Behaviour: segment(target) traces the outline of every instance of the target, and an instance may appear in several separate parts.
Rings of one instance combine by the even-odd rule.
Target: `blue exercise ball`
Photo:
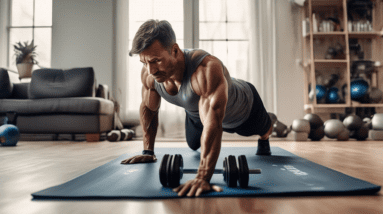
[[[338,93],[339,89],[336,87],[331,87],[327,92],[326,99],[326,103],[337,103],[339,101],[340,97]]]
[[[0,126],[0,144],[3,146],[16,146],[16,145],[20,138],[20,134],[19,129],[15,126],[11,124],[8,124]]]
[[[326,94],[326,88],[324,86],[320,85],[316,85],[316,93],[317,101],[318,101],[324,98]]]
[[[351,99],[356,100],[363,98],[366,94],[369,88],[368,82],[362,79],[358,79],[360,80],[355,80],[351,82],[351,87],[350,85],[351,91]]]

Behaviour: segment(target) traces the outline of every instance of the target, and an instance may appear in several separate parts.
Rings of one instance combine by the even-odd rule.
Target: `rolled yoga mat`
[[[212,192],[204,193],[201,197],[269,196],[294,196],[341,195],[367,195],[379,192],[382,187],[349,176],[304,159],[278,147],[272,147],[272,156],[256,156],[257,147],[222,147],[218,161],[215,169],[223,169],[223,159],[229,155],[245,155],[250,169],[262,168],[262,174],[250,174],[249,187],[245,189],[227,187],[221,174],[214,174],[210,183],[223,187],[223,192]],[[188,148],[155,148],[155,154],[158,159],[156,163],[121,165],[121,161],[138,153],[125,154],[68,182],[32,194],[34,199],[67,199],[72,200],[85,199],[89,200],[96,199],[160,198],[178,198],[177,194],[170,188],[162,186],[159,179],[159,169],[162,158],[165,154],[182,154],[184,162],[184,168],[191,169],[197,169],[200,161],[200,150],[194,151]],[[181,184],[195,177],[195,174],[184,174]]]

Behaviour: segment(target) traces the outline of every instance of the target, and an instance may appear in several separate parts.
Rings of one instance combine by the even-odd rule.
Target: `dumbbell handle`
[[[196,174],[197,172],[197,170],[195,169],[183,169],[183,174]],[[249,168],[249,174],[261,174],[261,169],[252,169],[250,170]],[[215,169],[213,173],[214,174],[223,174],[223,170],[221,169]]]

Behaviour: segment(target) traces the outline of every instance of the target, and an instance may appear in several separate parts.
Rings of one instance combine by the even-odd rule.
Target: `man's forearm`
[[[156,137],[158,125],[158,110],[156,111],[152,111],[147,107],[145,105],[141,105],[140,110],[140,120],[143,131],[143,142],[144,150],[154,150],[155,137]]]
[[[223,131],[222,126],[208,125],[204,127],[203,132],[201,138],[201,158],[199,167],[197,177],[205,180],[210,181],[215,169],[216,164],[220,153],[222,136]]]

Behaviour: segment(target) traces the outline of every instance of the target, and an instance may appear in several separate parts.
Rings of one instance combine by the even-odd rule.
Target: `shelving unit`
[[[383,102],[377,103],[360,103],[352,100],[350,95],[351,75],[351,68],[353,61],[349,45],[351,39],[360,41],[362,47],[364,52],[364,60],[379,61],[383,64],[383,0],[372,0],[374,6],[372,10],[372,31],[364,32],[354,32],[348,29],[348,12],[347,7],[349,0],[307,0],[302,10],[302,21],[309,19],[309,32],[302,33],[303,58],[302,63],[304,71],[304,109],[306,113],[343,113],[345,109],[351,107],[375,107],[377,112],[383,110]],[[330,104],[317,101],[316,96],[309,97],[309,87],[315,90],[319,76],[327,75],[336,74],[340,77],[337,85],[340,95],[342,92],[340,86],[346,85],[346,94],[343,98],[343,103]],[[314,13],[319,27],[320,19],[327,16],[336,17],[340,22],[338,28],[330,32],[322,32],[318,30],[314,30],[313,17]],[[379,66],[371,75],[371,83],[370,87],[376,87],[383,91],[383,67]],[[325,56],[327,50],[330,46],[339,43],[343,48],[343,55],[335,59],[326,59]],[[304,29],[302,24],[302,30]]]

